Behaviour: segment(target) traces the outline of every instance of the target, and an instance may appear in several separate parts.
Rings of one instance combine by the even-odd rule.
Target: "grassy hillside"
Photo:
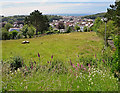
[[[31,61],[28,59],[36,60],[37,62],[37,54],[40,53],[42,62],[43,61],[46,62],[48,61],[52,54],[54,57],[54,58],[59,59],[65,61],[69,60],[71,58],[73,61],[78,55],[81,56],[85,56],[94,57],[95,54],[101,54],[101,50],[103,47],[103,40],[100,39],[94,32],[78,33],[74,32],[76,33],[62,34],[51,35],[35,38],[29,39],[11,40],[7,40],[2,42],[2,50],[3,60],[9,59],[11,57],[16,55],[21,56],[27,61],[25,62]],[[24,40],[26,40],[30,41],[30,44],[22,44],[20,43]]]
[[[108,64],[109,60],[108,59],[106,60],[100,57],[102,48],[103,46],[103,40],[102,40],[93,32],[73,32],[75,33],[50,35],[36,38],[29,39],[11,40],[3,41],[2,43],[2,47],[3,51],[2,52],[3,56],[2,69],[2,91],[118,91],[118,79],[114,77],[114,75],[110,72],[111,68]],[[10,57],[18,56],[16,55],[21,56],[25,59],[23,60],[17,60],[17,63],[21,61],[22,65],[23,66],[17,69],[12,69],[12,68],[9,62],[16,62],[16,58],[15,60],[11,60]],[[29,40],[31,44],[22,44],[20,43],[24,40]],[[39,61],[38,51],[40,54],[40,59]],[[8,60],[7,62],[4,60]],[[50,56],[53,55],[53,57]],[[109,55],[109,50],[108,53]]]
[[[93,19],[96,19],[98,17],[104,17],[105,15],[105,13],[96,13],[98,14],[88,15],[81,18]]]

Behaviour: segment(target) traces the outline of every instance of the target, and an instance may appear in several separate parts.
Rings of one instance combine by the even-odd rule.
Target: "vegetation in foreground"
[[[10,64],[2,62],[3,68],[2,85],[3,91],[118,91],[118,78],[115,78],[113,74],[112,72],[111,74],[111,68],[108,66],[110,65],[109,61],[105,61],[103,58],[101,61],[101,58],[96,56],[91,59],[87,58],[80,58],[79,55],[76,59],[78,60],[75,62],[71,61],[71,59],[67,62],[66,63],[61,61],[62,60],[55,60],[53,55],[52,55],[49,61],[46,62],[46,65],[42,65],[41,62],[31,61],[30,60],[29,65],[26,65],[23,60],[19,57],[14,57]],[[40,59],[40,56],[38,52],[38,59]]]

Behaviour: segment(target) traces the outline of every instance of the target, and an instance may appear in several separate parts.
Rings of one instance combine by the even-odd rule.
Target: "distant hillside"
[[[29,15],[15,15],[13,16],[8,16],[8,17],[0,16],[1,17],[2,17],[2,22],[8,22],[12,24],[17,21],[21,21],[24,22],[25,17]],[[49,22],[52,22],[54,20],[58,20],[63,18],[61,16],[53,15],[46,15],[48,18]]]
[[[98,17],[104,17],[106,13],[98,13],[96,14],[84,16],[82,18],[92,19],[96,19]]]

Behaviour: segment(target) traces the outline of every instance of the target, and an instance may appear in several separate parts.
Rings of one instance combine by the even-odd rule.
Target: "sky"
[[[38,10],[44,14],[94,14],[104,12],[106,12],[109,7],[110,4],[114,4],[115,0],[0,0],[1,1],[0,4],[0,15],[8,16],[15,15],[28,15],[35,10]]]

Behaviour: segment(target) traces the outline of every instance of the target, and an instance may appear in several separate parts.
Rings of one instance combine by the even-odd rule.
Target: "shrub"
[[[11,70],[16,70],[21,67],[22,67],[23,63],[23,59],[19,56],[14,56],[12,59],[11,63],[10,64]]]
[[[120,36],[116,36],[114,40],[114,44],[116,48],[115,53],[114,51],[113,58],[114,58],[112,62],[112,72],[118,72],[118,70],[120,74],[120,67],[119,63],[120,59],[119,57],[120,53],[119,54],[120,48],[120,38],[119,40]]]

